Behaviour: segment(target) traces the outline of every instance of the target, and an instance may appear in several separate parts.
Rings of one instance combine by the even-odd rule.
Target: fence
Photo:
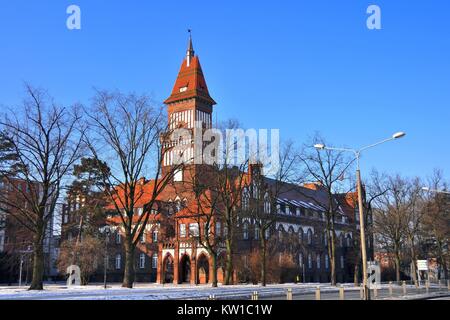
[[[364,299],[362,286],[357,286],[346,284],[333,287],[322,285],[318,285],[314,287],[304,287],[294,285],[286,289],[269,290],[271,288],[261,288],[260,290],[252,291],[246,298],[252,300],[360,300]],[[373,287],[369,290],[369,298],[373,300],[398,299],[420,299],[437,297],[443,295],[450,296],[450,280],[441,280],[436,282],[422,281],[416,284],[411,281],[389,282],[385,282]],[[236,299],[237,295],[229,295],[225,294],[218,296],[210,295],[208,300],[225,299]],[[246,296],[238,296],[240,300]]]

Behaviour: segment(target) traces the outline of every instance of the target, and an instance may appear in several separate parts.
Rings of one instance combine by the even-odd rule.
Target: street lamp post
[[[363,151],[381,144],[389,141],[401,138],[405,136],[405,132],[399,132],[394,134],[389,138],[362,148],[358,149],[340,148],[328,147],[323,144],[317,144],[313,146],[319,150],[332,150],[339,151],[352,152],[355,156],[357,165],[356,176],[357,182],[358,204],[359,213],[360,233],[361,250],[363,281],[363,295],[365,300],[370,300],[369,291],[367,285],[367,258],[366,245],[365,234],[364,215],[363,210],[362,187],[360,171],[360,156]]]
[[[104,262],[104,289],[107,289],[107,274],[108,256],[108,244],[109,240],[110,232],[111,231],[109,226],[105,226],[101,229],[101,233],[105,235],[105,243]]]

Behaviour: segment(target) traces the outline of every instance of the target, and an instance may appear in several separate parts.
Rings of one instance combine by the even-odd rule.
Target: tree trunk
[[[39,240],[35,242],[34,253],[33,266],[33,270],[32,281],[29,290],[43,290],[43,285],[44,263],[44,254],[43,250],[42,241]]]
[[[216,287],[218,286],[217,281],[217,254],[214,252],[210,252],[212,265],[211,276],[212,277],[211,279],[212,287]]]
[[[330,269],[331,285],[334,286],[336,285],[336,256],[335,249],[336,251],[335,245],[335,241],[334,226],[332,230],[331,229],[331,234],[330,253]]]
[[[232,284],[233,263],[232,260],[232,244],[230,239],[226,239],[226,266],[225,279],[225,283],[223,284],[228,285]]]
[[[132,242],[131,236],[127,235],[125,241],[125,266],[122,287],[131,288],[133,287],[134,279],[135,275],[134,262],[134,251],[135,249]]]
[[[417,277],[416,262],[416,256],[414,248],[412,243],[411,248],[411,272],[414,283],[417,288],[419,286]]]
[[[260,235],[261,241],[261,284],[262,286],[266,286],[266,241],[264,232],[261,231],[262,235]]]
[[[359,261],[355,263],[354,270],[354,286],[359,286]]]
[[[395,261],[396,281],[399,282],[400,282],[400,258],[397,252],[395,255]]]
[[[43,247],[44,229],[45,231],[44,223],[38,219],[37,224],[36,233],[34,236],[33,272],[31,284],[29,290],[43,290],[44,261],[44,252]]]

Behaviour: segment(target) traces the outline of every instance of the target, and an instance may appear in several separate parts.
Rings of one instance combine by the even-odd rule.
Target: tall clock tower
[[[194,128],[202,130],[208,129],[212,127],[212,117],[213,107],[216,103],[210,95],[200,63],[199,58],[194,52],[191,35],[190,34],[186,55],[182,63],[176,80],[170,96],[163,102],[167,105],[168,113],[168,125],[169,133],[178,128],[187,129],[194,138]],[[185,165],[185,170],[181,170],[175,174],[174,181],[177,182],[188,179],[188,172],[194,173],[199,166],[198,164],[194,164],[194,158],[196,153],[194,139],[178,139],[175,141],[166,137],[163,146],[163,166],[162,171],[164,175],[174,164],[174,160],[177,156],[176,152],[180,153],[180,145],[182,145],[182,158]],[[174,146],[178,146],[175,150]]]

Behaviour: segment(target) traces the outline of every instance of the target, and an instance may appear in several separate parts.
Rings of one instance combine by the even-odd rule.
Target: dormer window
[[[179,92],[181,93],[182,92],[186,92],[188,88],[187,86],[183,86],[185,87],[180,87]]]

